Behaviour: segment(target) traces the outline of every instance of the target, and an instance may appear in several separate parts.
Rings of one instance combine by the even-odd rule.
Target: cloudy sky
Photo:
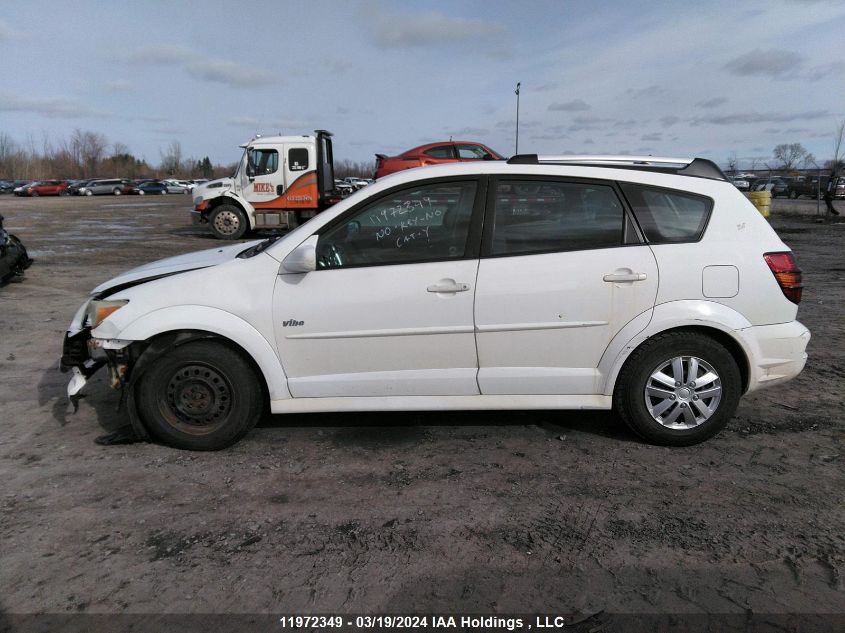
[[[157,164],[161,149],[178,139],[186,155],[228,164],[239,156],[238,146],[256,133],[304,134],[321,127],[335,132],[335,157],[367,161],[376,152],[394,154],[422,143],[450,137],[479,140],[508,155],[514,153],[515,83],[521,82],[519,151],[545,153],[632,153],[710,157],[722,163],[732,151],[742,158],[769,157],[776,143],[800,142],[822,160],[831,154],[834,128],[845,116],[845,1],[685,1],[518,0],[418,1],[254,1],[36,2],[6,3],[0,15],[0,53],[4,75],[0,91],[0,130],[22,143],[64,139],[76,128],[98,132]]]

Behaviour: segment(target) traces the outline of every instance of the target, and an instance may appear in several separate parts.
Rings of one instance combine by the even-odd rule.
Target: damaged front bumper
[[[129,347],[133,341],[114,339],[101,339],[92,337],[91,328],[85,323],[89,302],[85,302],[78,310],[64,338],[60,365],[62,372],[70,371],[72,375],[67,390],[69,398],[76,397],[92,375],[105,365],[109,366],[112,388],[119,388],[123,386],[130,361]]]

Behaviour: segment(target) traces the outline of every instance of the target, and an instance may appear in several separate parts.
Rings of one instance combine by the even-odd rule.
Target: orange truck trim
[[[317,209],[319,202],[319,195],[316,171],[309,171],[299,177],[291,184],[283,195],[267,201],[253,203],[254,209]]]

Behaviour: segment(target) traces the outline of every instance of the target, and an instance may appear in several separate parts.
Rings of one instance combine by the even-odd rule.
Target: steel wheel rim
[[[696,356],[678,356],[662,362],[650,372],[644,391],[645,403],[649,413],[656,422],[669,429],[682,430],[698,427],[712,417],[718,409],[722,394],[722,385],[720,376],[710,364]]]
[[[221,211],[215,215],[214,222],[215,229],[220,233],[226,235],[231,235],[236,233],[239,228],[240,221],[237,215],[231,211]]]
[[[204,363],[191,363],[179,367],[171,376],[166,386],[164,396],[160,401],[160,407],[170,425],[184,432],[200,435],[212,432],[225,423],[232,409],[233,403],[233,393],[231,385],[224,375],[216,369]]]

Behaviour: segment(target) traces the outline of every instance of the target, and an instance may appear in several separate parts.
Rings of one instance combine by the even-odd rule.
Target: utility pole
[[[518,154],[518,144],[519,122],[519,104],[520,88],[521,82],[518,82],[516,86],[515,92],[516,96],[516,126],[515,149],[515,154]]]

